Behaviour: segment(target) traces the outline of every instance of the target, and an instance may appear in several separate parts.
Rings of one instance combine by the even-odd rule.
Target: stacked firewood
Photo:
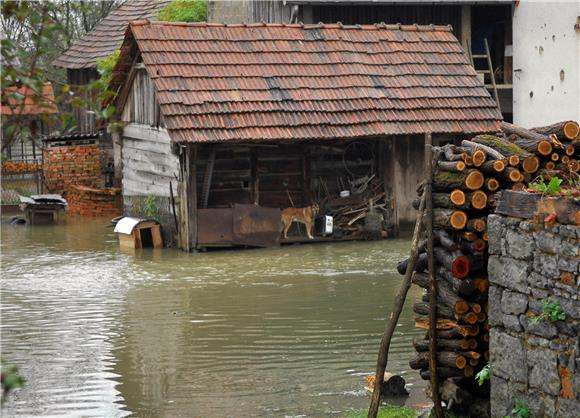
[[[495,135],[480,135],[456,145],[449,144],[434,150],[432,190],[434,259],[437,284],[436,361],[441,397],[446,403],[454,405],[457,412],[478,416],[472,409],[488,396],[489,387],[480,387],[475,382],[475,376],[489,361],[489,334],[487,296],[489,285],[487,274],[487,216],[495,207],[495,192],[507,189],[524,190],[541,176],[546,180],[555,175],[562,179],[578,176],[580,143],[578,123],[563,122],[551,126],[527,130],[505,123],[502,127],[503,133]],[[419,243],[419,255],[414,266],[413,283],[427,290],[422,300],[413,305],[416,328],[429,330],[429,292],[431,288],[429,275],[425,272],[428,266],[427,241]],[[414,343],[417,354],[410,362],[411,368],[419,370],[423,379],[430,380],[428,332],[425,338]],[[422,183],[418,189],[418,196],[413,203],[415,209],[419,208],[425,187]],[[405,274],[409,259],[400,262],[397,267],[400,274]]]

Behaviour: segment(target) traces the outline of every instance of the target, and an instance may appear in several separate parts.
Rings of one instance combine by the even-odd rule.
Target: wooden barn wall
[[[173,217],[170,196],[170,181],[172,184],[174,195],[177,194],[179,163],[178,157],[172,153],[169,136],[164,128],[156,128],[146,125],[131,123],[124,128],[122,143],[122,186],[125,214],[131,216],[146,216],[146,209],[148,196],[155,196],[155,202],[156,218],[161,222],[165,243],[171,243],[176,232],[175,221]]]
[[[163,127],[162,118],[160,112],[160,107],[157,101],[155,90],[152,81],[144,68],[137,70],[127,98],[122,114],[122,121],[135,123],[157,127]]]
[[[416,221],[416,216],[417,212],[412,207],[412,201],[416,196],[416,189],[418,185],[424,178],[425,173],[424,170],[425,141],[423,136],[398,136],[390,138],[385,141],[385,155],[386,159],[384,176],[386,180],[386,188],[390,189],[395,200],[395,216],[398,221],[400,229],[406,229],[413,226]]]
[[[461,40],[461,6],[421,5],[372,5],[368,5],[305,6],[302,12],[305,23],[332,23],[341,22],[345,24],[367,24],[382,23],[423,24],[452,25],[456,36]]]

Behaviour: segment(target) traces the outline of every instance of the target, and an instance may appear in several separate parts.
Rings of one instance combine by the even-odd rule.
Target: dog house
[[[160,224],[154,220],[143,219],[128,217],[124,217],[117,222],[114,232],[119,235],[119,242],[122,247],[141,249],[140,248],[163,248],[163,242]]]

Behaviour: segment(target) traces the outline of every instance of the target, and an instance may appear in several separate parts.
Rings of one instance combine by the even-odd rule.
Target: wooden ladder
[[[473,54],[470,47],[469,50],[471,62],[475,69],[478,74],[484,74],[484,85],[485,83],[485,75],[488,74],[491,81],[491,87],[493,94],[493,96],[499,110],[501,111],[500,103],[498,93],[493,66],[492,64],[488,42],[485,37],[484,40],[485,54]],[[475,64],[474,59],[486,60],[487,69],[479,69],[475,68]]]

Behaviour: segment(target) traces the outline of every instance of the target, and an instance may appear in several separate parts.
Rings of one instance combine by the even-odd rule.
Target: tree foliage
[[[52,61],[72,44],[77,39],[83,36],[89,31],[120,2],[120,0],[96,2],[67,0],[39,1],[9,1],[2,1],[0,22],[2,27],[1,54],[1,73],[2,103],[10,102],[12,117],[3,117],[4,133],[2,143],[2,151],[17,138],[28,138],[30,134],[26,119],[23,114],[24,106],[24,95],[17,93],[23,89],[30,91],[34,102],[43,101],[42,89],[44,82],[52,82],[55,93],[55,98],[60,110],[57,115],[42,115],[40,119],[64,132],[74,129],[75,120],[72,114],[73,109],[82,107],[94,111],[99,118],[112,114],[111,108],[101,110],[99,101],[106,95],[105,82],[93,83],[80,89],[74,89],[67,84],[65,72],[52,66]]]
[[[174,0],[164,8],[160,10],[157,17],[160,21],[177,22],[199,22],[207,20],[207,7],[206,0]]]

